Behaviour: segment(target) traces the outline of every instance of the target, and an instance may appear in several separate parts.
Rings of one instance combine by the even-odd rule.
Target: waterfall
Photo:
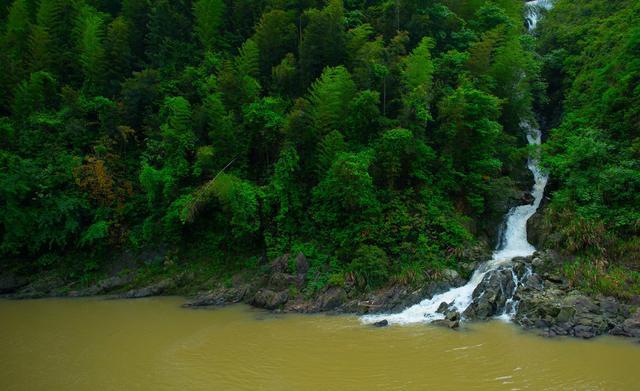
[[[502,239],[493,253],[491,259],[483,263],[475,270],[467,284],[434,296],[395,314],[385,314],[369,315],[361,317],[362,323],[374,323],[385,319],[391,324],[429,323],[435,320],[443,319],[445,315],[436,311],[442,302],[449,303],[449,309],[462,313],[472,302],[472,296],[474,291],[482,281],[486,274],[510,263],[513,258],[533,255],[535,248],[527,240],[527,221],[537,210],[542,200],[548,176],[540,169],[537,150],[529,156],[527,165],[534,178],[534,185],[531,192],[535,202],[528,205],[522,205],[512,208],[507,215]],[[528,22],[530,31],[534,29],[538,21],[540,8],[549,9],[551,5],[551,0],[534,0],[526,3],[526,18]],[[529,145],[539,146],[541,142],[541,131],[528,121],[523,121],[520,126],[526,131],[526,135]],[[512,308],[509,312],[513,312],[517,303],[512,303],[512,299],[508,299]],[[510,314],[506,313],[505,317],[510,318]]]
[[[552,6],[552,0],[534,0],[532,1],[527,1],[525,5],[525,18],[529,31],[534,30],[540,17],[541,10],[549,10]]]

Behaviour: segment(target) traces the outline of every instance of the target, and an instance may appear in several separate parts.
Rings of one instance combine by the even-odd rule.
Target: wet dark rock
[[[625,319],[622,323],[617,325],[610,330],[610,334],[614,335],[630,337],[636,338],[640,338],[640,310],[639,308],[631,318]]]
[[[375,327],[386,327],[390,324],[389,323],[385,318],[384,320],[377,322],[373,323],[372,325]]]
[[[537,274],[532,274],[532,275],[526,278],[523,282],[523,287],[526,289],[536,290],[539,291],[544,289],[544,284],[542,278]]]
[[[223,306],[229,304],[238,303],[247,297],[250,291],[250,285],[244,285],[239,287],[225,288],[221,288],[200,294],[193,299],[184,304],[183,307],[190,308],[212,306]]]
[[[99,295],[108,293],[124,287],[132,282],[134,278],[134,274],[127,274],[125,275],[117,276],[113,276],[102,280],[97,283],[96,284],[85,289],[70,291],[68,295],[71,297],[78,297]]]
[[[280,272],[274,272],[271,276],[268,283],[268,287],[273,290],[278,291],[282,290],[287,289],[292,286],[300,288],[304,282],[304,277],[300,275],[296,275]]]
[[[143,288],[130,290],[118,296],[121,298],[141,298],[160,295],[164,293],[175,286],[175,282],[173,278],[168,278]]]
[[[65,286],[65,281],[59,276],[54,273],[49,273],[40,276],[40,277],[18,290],[12,297],[18,299],[24,299],[37,298],[51,296],[61,296],[62,294],[61,288]]]
[[[507,300],[512,297],[516,287],[513,276],[513,271],[509,268],[500,268],[485,275],[481,283],[477,286],[472,295],[473,301],[464,312],[464,318],[472,320],[484,320],[494,316],[498,315],[504,311]]]
[[[275,292],[271,290],[267,289],[260,289],[255,295],[251,303],[253,305],[257,307],[272,310],[276,309],[283,305],[287,302],[288,298],[288,293],[285,291],[279,292]]]
[[[461,321],[461,316],[459,312],[457,311],[448,311],[445,315],[445,319],[451,322]]]
[[[521,194],[520,200],[523,206],[524,205],[530,205],[534,203],[535,199],[531,192],[525,191]]]
[[[451,329],[456,329],[461,326],[460,325],[460,319],[456,320],[443,319],[439,319],[432,322],[431,323],[432,325],[442,327],[447,327]]]
[[[519,294],[520,301],[515,319],[516,323],[528,328],[539,328],[546,336],[570,336],[587,339],[604,334],[634,336],[633,327],[633,321],[629,316],[629,307],[610,297],[591,297],[575,290],[569,290],[563,283],[553,282],[560,279],[552,278],[546,280],[544,289],[540,289],[536,284],[530,284],[530,281],[538,279],[534,273],[525,283]],[[640,336],[640,319],[638,319],[638,336]]]
[[[344,289],[339,287],[330,287],[323,293],[319,297],[317,301],[317,311],[330,311],[338,309],[346,300],[348,298]]]
[[[442,302],[439,306],[437,310],[436,311],[437,313],[441,313],[443,314],[447,312],[449,308],[450,304],[445,302]]]
[[[275,259],[271,264],[270,268],[272,273],[279,272],[285,273],[288,272],[289,268],[289,254],[285,254]]]
[[[296,271],[298,275],[306,275],[309,269],[309,263],[304,254],[300,252],[296,257],[295,261],[296,267]]]

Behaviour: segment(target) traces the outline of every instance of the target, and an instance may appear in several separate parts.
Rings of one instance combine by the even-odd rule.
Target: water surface
[[[591,390],[637,390],[640,383],[640,345],[625,339],[603,338],[590,341],[540,338],[500,321],[464,325],[464,330],[456,331],[420,324],[379,329],[362,325],[356,316],[294,315],[274,315],[244,306],[235,306],[212,310],[189,310],[178,307],[183,300],[178,298],[153,298],[137,300],[63,299],[24,301],[0,301],[0,390],[369,390],[373,389],[400,390],[553,390],[568,389]]]

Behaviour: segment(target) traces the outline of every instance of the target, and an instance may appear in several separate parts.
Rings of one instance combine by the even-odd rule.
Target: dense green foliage
[[[311,259],[311,288],[350,279],[363,288],[377,287],[390,279],[419,280],[464,261],[467,250],[493,234],[490,217],[505,213],[503,199],[519,178],[527,152],[521,121],[532,121],[535,104],[551,114],[556,124],[547,149],[547,162],[557,185],[551,205],[561,244],[577,251],[592,248],[609,251],[608,240],[618,243],[615,251],[637,251],[639,225],[639,53],[638,6],[632,1],[616,1],[614,7],[592,0],[582,7],[561,0],[542,29],[543,67],[523,23],[523,2],[508,0],[373,1],[197,0],[17,0],[0,2],[0,87],[0,257],[12,266],[35,272],[62,265],[86,274],[101,270],[123,254],[134,254],[154,265],[152,254],[184,264],[197,260],[227,268],[253,267],[284,253],[302,251]],[[545,103],[541,68],[550,79],[549,103]],[[553,111],[561,102],[566,111],[561,117]]]
[[[638,295],[640,283],[640,171],[640,22],[640,3],[632,0],[609,1],[589,0],[578,2],[559,0],[540,24],[540,44],[544,59],[544,73],[549,82],[549,103],[543,107],[553,128],[545,147],[546,160],[553,182],[553,192],[547,222],[550,235],[548,244],[578,255],[582,260],[568,268],[575,282],[588,285],[595,290],[618,293],[632,286]],[[621,271],[621,267],[633,270]]]

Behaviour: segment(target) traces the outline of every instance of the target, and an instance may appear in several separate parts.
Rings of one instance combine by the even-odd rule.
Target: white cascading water
[[[527,241],[527,221],[536,211],[540,205],[548,178],[541,170],[538,163],[537,151],[528,158],[528,167],[534,177],[534,185],[531,193],[534,199],[532,204],[514,207],[508,212],[504,231],[497,250],[493,253],[492,258],[478,267],[466,285],[462,286],[434,296],[395,314],[388,314],[366,315],[361,318],[362,322],[368,324],[386,320],[391,324],[429,323],[435,320],[442,319],[446,316],[436,311],[443,302],[450,304],[449,309],[462,313],[472,302],[472,296],[475,289],[480,284],[487,273],[509,263],[514,257],[523,257],[532,255],[536,249]],[[526,15],[530,31],[534,29],[537,23],[540,9],[549,9],[551,5],[551,0],[536,0],[527,2]],[[529,122],[522,122],[522,127],[526,130],[528,143],[537,146],[541,144],[541,134],[540,130],[531,126]],[[510,318],[510,313],[502,317]]]
[[[553,0],[535,0],[531,1],[527,1],[525,10],[526,14],[525,17],[528,24],[529,32],[535,29],[537,25],[537,21],[539,20],[541,10],[548,10],[552,8],[552,4]]]

